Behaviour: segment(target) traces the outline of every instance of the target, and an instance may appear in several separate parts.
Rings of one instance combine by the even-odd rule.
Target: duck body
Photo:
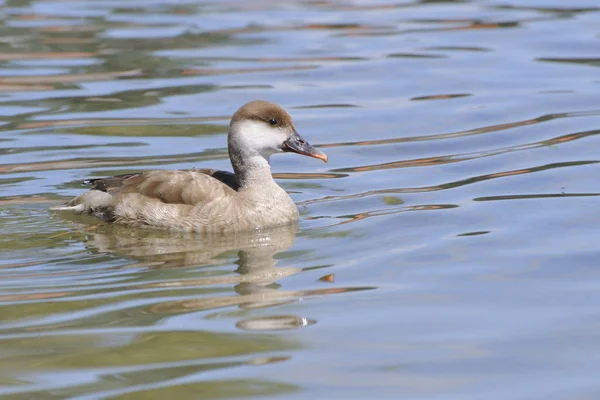
[[[146,227],[179,231],[218,232],[241,231],[288,224],[298,219],[298,211],[296,205],[287,193],[276,184],[261,186],[261,190],[237,190],[214,176],[225,175],[225,171],[197,170],[161,170],[126,176],[106,178],[111,181],[108,186],[103,178],[89,182],[96,187],[66,204],[74,211],[93,215],[107,222],[124,224],[136,227]]]
[[[247,103],[234,114],[230,126],[228,138],[229,154],[235,173],[205,169],[197,170],[158,170],[85,181],[92,186],[90,190],[53,210],[90,214],[110,223],[121,223],[129,226],[208,233],[221,233],[251,230],[289,224],[298,220],[298,210],[292,199],[272,178],[269,160],[270,155],[283,151],[294,152],[328,161],[326,155],[315,149],[297,134],[288,113],[277,105],[262,101]]]

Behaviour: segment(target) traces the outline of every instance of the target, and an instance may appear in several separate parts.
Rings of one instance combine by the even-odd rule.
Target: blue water
[[[189,398],[500,399],[592,399],[600,396],[596,371],[600,368],[598,243],[600,96],[600,6],[594,1],[308,1],[304,2],[176,1],[14,1],[4,1],[0,51],[0,394],[9,399]],[[329,155],[329,164],[291,155],[273,156],[272,167],[278,182],[290,193],[301,209],[299,226],[208,241],[192,236],[101,225],[95,219],[54,215],[47,208],[83,192],[82,179],[160,168],[230,168],[225,144],[228,118],[241,105],[256,98],[278,102],[290,112],[300,133]]]

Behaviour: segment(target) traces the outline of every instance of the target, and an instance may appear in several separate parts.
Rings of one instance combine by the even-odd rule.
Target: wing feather
[[[230,223],[222,219],[236,218],[230,210],[233,201],[237,196],[237,183],[233,174],[227,172],[212,170],[159,170],[136,174],[128,174],[91,180],[84,182],[91,186],[90,190],[70,201],[64,206],[53,208],[57,210],[65,210],[94,215],[108,222],[120,222],[133,226],[150,226],[169,229],[184,230],[196,230],[205,225],[215,229],[224,229]]]
[[[111,186],[107,191],[113,195],[120,195],[128,193],[133,193],[141,195],[151,199],[157,199],[164,203],[171,204],[181,204],[194,205],[214,200],[224,196],[230,196],[236,192],[229,186],[207,174],[193,170],[185,171],[176,170],[174,171],[152,171],[127,177],[121,181],[119,186]]]

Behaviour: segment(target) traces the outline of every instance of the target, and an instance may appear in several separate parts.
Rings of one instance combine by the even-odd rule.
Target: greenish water
[[[0,51],[0,396],[9,399],[305,398],[384,399],[598,399],[600,275],[598,271],[600,87],[600,5],[593,1],[283,1],[6,1],[2,5]],[[81,179],[152,169],[207,168],[230,169],[225,145],[228,120],[237,107],[253,99],[273,100],[290,110],[300,134],[329,154],[329,164],[290,155],[272,157],[276,179],[298,202],[301,216],[298,226],[213,238],[98,225],[95,219],[51,214],[47,208],[82,192]]]

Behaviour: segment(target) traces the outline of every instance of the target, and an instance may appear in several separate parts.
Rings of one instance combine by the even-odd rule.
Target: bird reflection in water
[[[277,267],[276,255],[289,249],[296,239],[297,223],[284,226],[236,234],[210,235],[137,229],[115,225],[103,225],[86,233],[86,244],[93,252],[114,255],[135,261],[119,268],[142,269],[147,271],[142,278],[149,283],[137,284],[132,288],[146,292],[170,292],[170,300],[180,290],[185,293],[181,299],[166,301],[157,296],[157,303],[147,307],[145,313],[162,316],[210,310],[234,306],[244,310],[277,306],[296,302],[303,298],[313,296],[342,293],[370,288],[366,287],[334,288],[303,290],[281,290],[278,281],[306,270],[300,267]],[[246,330],[272,330],[295,329],[312,325],[317,321],[308,317],[287,314],[237,320],[236,327]],[[222,269],[213,270],[221,265],[229,265],[236,251],[237,255],[235,274],[224,274]],[[220,285],[234,285],[235,295],[211,295],[223,291]],[[190,291],[201,287],[210,291],[203,290],[201,295],[189,296]],[[203,276],[199,278],[189,278],[189,271],[199,271]],[[184,267],[185,273],[179,272]]]

